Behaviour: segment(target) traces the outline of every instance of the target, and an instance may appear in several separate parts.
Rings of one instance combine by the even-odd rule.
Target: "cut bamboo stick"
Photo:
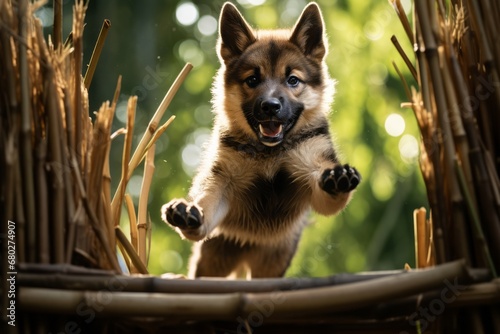
[[[146,266],[144,261],[139,257],[137,253],[133,247],[127,239],[125,235],[118,225],[115,228],[116,236],[118,241],[125,251],[126,254],[129,258],[135,269],[141,274],[148,274],[147,266]],[[128,268],[131,269],[133,268]]]
[[[141,189],[140,195],[141,193],[138,209],[137,230],[138,228],[138,250],[139,256],[145,266],[147,266],[147,248],[148,220],[148,216],[147,207],[149,196],[149,191],[153,174],[155,168],[154,164],[155,146],[154,144],[147,152],[145,163],[144,172]]]
[[[426,218],[426,212],[425,208],[421,208],[414,211],[414,225],[415,245],[416,267],[419,268],[423,268],[427,267],[427,256],[429,241],[427,237]]]
[[[54,15],[53,30],[54,45],[55,49],[58,49],[62,45],[63,23],[63,1],[59,0],[53,0],[53,11]]]
[[[130,232],[130,237],[131,243],[135,251],[138,252],[138,234],[136,220],[137,222],[135,210],[132,198],[131,198],[130,194],[125,194],[125,201],[129,220]]]
[[[87,90],[89,88],[91,83],[96,69],[97,65],[99,59],[108,33],[111,26],[111,22],[107,19],[105,19],[102,26],[96,43],[86,72],[84,78],[84,84]]]

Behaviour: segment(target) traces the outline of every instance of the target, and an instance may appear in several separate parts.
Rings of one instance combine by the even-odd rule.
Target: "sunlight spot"
[[[401,115],[393,113],[389,115],[386,119],[385,124],[385,129],[387,133],[391,136],[396,137],[400,136],[404,131],[405,129],[405,121]]]
[[[381,63],[375,62],[370,66],[368,70],[368,74],[367,78],[370,83],[376,85],[384,85],[386,82],[388,74],[387,66]]]
[[[395,182],[393,173],[389,170],[387,166],[380,165],[376,169],[376,173],[377,177],[371,179],[370,181],[371,189],[375,198],[382,202],[388,200],[394,193],[394,182]]]
[[[193,40],[189,39],[182,42],[179,46],[178,52],[181,58],[186,62],[190,62],[193,66],[197,67],[204,63],[204,53],[200,49],[197,42]]]
[[[124,100],[117,103],[115,115],[116,115],[116,117],[121,123],[126,124],[127,120],[127,115],[128,101]]]
[[[196,108],[194,112],[194,116],[199,125],[207,125],[211,124],[213,115],[212,112],[210,105],[206,104],[202,104]]]
[[[198,8],[192,3],[190,2],[186,2],[179,5],[176,10],[176,18],[179,23],[185,26],[188,26],[194,24],[197,20],[199,16]]]
[[[184,164],[192,168],[196,167],[199,164],[200,160],[200,155],[201,151],[199,147],[193,144],[189,144],[184,147],[184,148],[182,152],[182,157]]]
[[[142,183],[143,178],[142,175],[135,175],[131,177],[128,183],[128,191],[132,197],[138,198],[140,194]]]
[[[48,8],[43,7],[41,8],[35,12],[35,16],[40,19],[41,23],[43,27],[49,27],[53,25],[54,17],[53,12],[54,11]]]
[[[205,15],[200,18],[200,19],[197,24],[197,27],[201,34],[208,36],[213,35],[217,30],[218,24],[217,26],[217,21],[213,16],[209,15]]]
[[[400,140],[398,145],[401,157],[404,161],[410,163],[415,161],[419,154],[419,144],[417,139],[412,135],[407,134],[403,136],[402,136]]]
[[[258,6],[263,4],[267,1],[265,0],[238,0],[238,4],[239,3],[243,6]]]
[[[363,28],[365,35],[369,40],[375,41],[379,39],[383,36],[384,31],[384,27],[380,22],[373,20],[371,20],[366,23],[365,24]]]

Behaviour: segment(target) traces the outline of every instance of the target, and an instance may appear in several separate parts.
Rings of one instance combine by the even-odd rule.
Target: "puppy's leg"
[[[209,236],[213,230],[223,219],[226,215],[228,210],[228,206],[223,193],[224,187],[222,182],[219,183],[214,181],[209,183],[205,182],[200,182],[201,185],[191,194],[193,201],[189,202],[183,199],[175,199],[164,205],[161,209],[162,215],[162,219],[176,229],[177,232],[186,238],[195,241],[201,240]]]
[[[331,163],[332,167],[328,167],[323,169],[319,177],[316,181],[317,185],[314,186],[312,196],[312,204],[314,209],[321,214],[328,215],[334,214],[341,210],[346,206],[350,199],[354,190],[360,182],[361,177],[355,168],[348,165],[341,165],[337,163]]]
[[[250,268],[252,278],[259,278],[282,277],[288,268],[297,248],[298,238],[294,240],[290,240],[280,245],[264,246],[261,245],[257,246],[252,246],[252,248],[245,259]]]
[[[312,138],[303,144],[295,150],[291,152],[294,164],[291,168],[296,179],[306,183],[311,190],[311,204],[314,210],[319,213],[325,215],[332,215],[343,209],[349,201],[354,190],[362,178],[355,168],[348,165],[341,165],[337,158],[329,137],[325,135]]]
[[[190,261],[189,277],[227,277],[239,267],[244,255],[248,250],[248,246],[241,246],[237,243],[233,241],[224,239],[224,236],[219,236],[197,243],[193,246],[193,252]]]

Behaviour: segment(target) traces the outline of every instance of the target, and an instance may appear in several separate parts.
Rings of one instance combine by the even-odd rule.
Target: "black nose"
[[[263,113],[269,116],[275,116],[280,112],[281,108],[281,103],[279,99],[275,98],[268,98],[270,99],[263,100],[261,104],[261,109]]]

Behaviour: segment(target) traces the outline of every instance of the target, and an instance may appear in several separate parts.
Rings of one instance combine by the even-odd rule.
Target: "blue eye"
[[[253,88],[257,87],[259,85],[260,81],[258,77],[254,75],[248,77],[245,79],[245,83],[249,86],[247,87]]]
[[[287,82],[288,86],[293,87],[295,87],[299,85],[300,81],[300,79],[295,76],[290,76],[287,80]]]

